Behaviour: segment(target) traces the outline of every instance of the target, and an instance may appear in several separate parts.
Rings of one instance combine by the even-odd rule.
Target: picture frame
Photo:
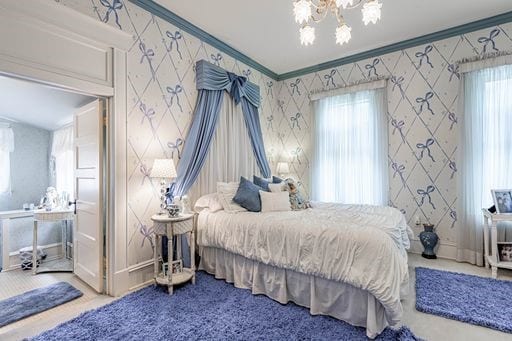
[[[493,199],[497,214],[512,214],[512,189],[493,189],[491,191]]]
[[[183,270],[183,265],[182,260],[175,260],[177,261],[173,261],[171,264],[172,273],[181,273]]]
[[[500,262],[512,262],[512,243],[498,243],[497,248],[498,246],[498,254]]]

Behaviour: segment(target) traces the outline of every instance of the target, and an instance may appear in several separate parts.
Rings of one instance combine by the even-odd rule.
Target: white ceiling
[[[336,27],[335,19],[331,17],[316,25],[316,40],[314,44],[306,47],[300,45],[299,36],[299,25],[295,23],[292,13],[293,0],[171,0],[155,0],[161,5],[275,72],[280,74],[366,51],[492,16],[512,10],[512,0],[380,0],[383,4],[381,21],[374,25],[364,26],[359,8],[345,12],[345,18],[352,30],[352,39],[348,44],[341,46],[335,44],[334,32]]]
[[[54,130],[72,122],[74,110],[95,98],[55,88],[40,84],[13,78],[0,76],[0,118],[5,118],[17,122],[24,123],[48,130]]]

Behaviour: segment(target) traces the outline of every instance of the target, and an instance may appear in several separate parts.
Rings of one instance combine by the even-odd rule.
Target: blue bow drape
[[[169,188],[169,195],[174,196],[180,196],[186,194],[198,177],[206,159],[214,134],[223,100],[223,91],[229,92],[235,103],[241,104],[244,117],[244,121],[248,131],[256,161],[262,175],[267,178],[271,176],[271,171],[266,156],[261,129],[258,110],[260,103],[260,94],[258,86],[250,82],[246,78],[227,71],[202,59],[196,63],[196,86],[198,90],[198,97],[194,113],[193,121],[184,145],[182,156],[177,168],[177,176],[175,184]],[[189,266],[190,262],[188,252],[184,252],[184,264]],[[188,247],[185,240],[181,238],[182,248],[185,251]],[[163,244],[165,258],[167,243]]]

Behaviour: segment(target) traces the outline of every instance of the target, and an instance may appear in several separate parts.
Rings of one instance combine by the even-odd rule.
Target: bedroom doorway
[[[60,274],[54,278],[72,280],[78,278],[99,293],[103,293],[106,285],[106,223],[105,197],[107,193],[105,186],[106,171],[104,159],[106,147],[106,131],[104,123],[107,112],[108,99],[75,92],[52,86],[7,76],[0,76],[0,268],[0,287],[4,288],[0,294],[2,299],[18,293],[13,282],[26,277],[26,283],[38,284],[38,280],[28,276],[39,276],[43,272]],[[37,247],[33,246],[34,236],[37,236]],[[68,278],[61,272],[68,272]]]

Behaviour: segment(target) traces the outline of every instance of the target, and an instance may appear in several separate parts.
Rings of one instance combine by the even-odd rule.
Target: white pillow
[[[285,185],[287,185],[283,182],[281,182],[276,184],[272,183],[269,183],[268,185],[270,192],[275,193],[281,192],[286,190]]]
[[[197,200],[194,206],[194,211],[199,212],[207,208],[209,212],[215,212],[219,211],[223,209],[223,207],[220,202],[219,202],[217,193],[211,193],[213,194],[208,194],[201,197]]]
[[[217,182],[217,190],[218,198],[221,204],[225,211],[230,213],[243,212],[247,210],[236,203],[231,199],[235,196],[239,186],[239,182],[233,182],[227,183],[221,182]]]
[[[261,206],[261,212],[284,211],[291,211],[291,206],[289,197],[289,193],[287,191],[277,192],[275,193],[263,191],[260,190]]]

